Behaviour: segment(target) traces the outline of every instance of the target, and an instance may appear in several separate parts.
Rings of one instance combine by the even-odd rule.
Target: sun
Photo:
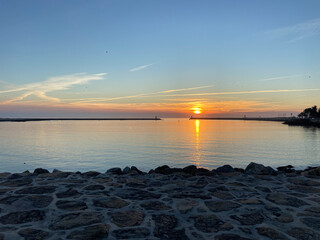
[[[194,114],[201,114],[201,111],[200,110],[196,110],[195,109]]]

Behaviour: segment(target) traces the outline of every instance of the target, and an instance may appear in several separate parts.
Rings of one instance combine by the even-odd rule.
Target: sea
[[[167,165],[171,167],[184,167],[191,164],[201,167],[211,169],[227,164],[236,167],[244,168],[251,162],[261,163],[267,166],[275,167],[291,164],[297,169],[320,165],[320,129],[285,125],[279,122],[232,120],[191,120],[184,118],[166,118],[158,121],[116,121],[54,121],[32,122],[0,122],[0,172],[22,172],[27,170],[32,171],[36,168],[44,168],[50,170],[57,169],[63,171],[96,171],[103,172],[113,167],[135,166],[144,171],[148,171],[162,165]]]

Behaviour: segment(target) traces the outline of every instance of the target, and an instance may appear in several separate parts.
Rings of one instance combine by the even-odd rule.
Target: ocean
[[[57,169],[64,171],[88,171],[92,170],[103,172],[112,167],[136,166],[144,172],[162,165],[168,165],[172,167],[184,167],[192,164],[202,167],[211,169],[227,164],[237,167],[246,167],[251,161],[274,167],[291,164],[299,169],[320,164],[320,129],[299,127],[290,127],[279,122],[216,120],[194,120],[174,118],[166,118],[160,121],[56,121],[34,122],[0,122],[0,172],[21,172],[27,170],[32,171],[36,168]]]

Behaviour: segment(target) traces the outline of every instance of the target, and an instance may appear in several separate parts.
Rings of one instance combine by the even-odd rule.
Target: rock
[[[124,173],[122,174],[128,174],[131,170],[128,166],[124,168],[122,172]]]
[[[157,210],[155,211],[164,210],[168,210],[172,208],[170,207],[169,207],[162,202],[160,201],[149,201],[147,202],[143,202],[145,203],[140,204],[140,206],[147,210]]]
[[[140,174],[144,173],[137,168],[138,167],[133,166],[131,166],[131,171],[135,171],[139,174]]]
[[[79,191],[72,189],[70,189],[66,191],[58,192],[56,194],[57,198],[65,198],[74,197],[78,197],[82,195],[78,192]]]
[[[133,200],[144,200],[153,199],[157,199],[161,197],[161,194],[158,194],[143,190],[139,189],[134,189],[128,188],[130,189],[126,189],[116,194],[118,196],[121,198]]]
[[[207,233],[217,232],[221,230],[221,226],[226,223],[224,222],[216,216],[212,214],[210,215],[201,215],[192,217],[194,220],[195,221],[194,225],[198,230],[202,232]]]
[[[293,178],[292,179],[288,179],[289,182],[297,185],[310,186],[320,186],[320,182],[307,179]]]
[[[254,205],[258,205],[263,204],[263,202],[256,198],[252,198],[250,199],[240,199],[237,201],[241,204]]]
[[[276,169],[280,172],[289,173],[293,173],[295,171],[293,166],[292,165],[289,165],[285,166],[281,166]]]
[[[88,208],[86,204],[87,203],[85,203],[81,201],[74,201],[58,200],[56,203],[57,208],[64,210],[73,211],[75,211],[84,210]]]
[[[314,218],[309,217],[305,218],[302,218],[299,220],[307,226],[314,229],[315,230],[319,230],[320,228],[320,218]]]
[[[271,193],[271,190],[267,187],[258,186],[254,188],[265,193]]]
[[[304,193],[320,193],[320,189],[315,187],[308,186],[304,186],[296,185],[288,184],[287,187],[288,189],[299,192]]]
[[[311,168],[306,170],[301,173],[301,175],[308,177],[316,177],[320,176],[320,167],[314,167],[316,168]]]
[[[166,236],[170,236],[168,235],[173,232],[177,225],[178,221],[175,216],[171,215],[162,214],[160,215],[152,215],[152,219],[153,219],[155,223],[154,232],[154,236],[162,239]]]
[[[19,224],[31,222],[40,221],[44,219],[45,215],[44,211],[38,210],[30,210],[32,211],[27,211],[13,212],[0,217],[0,223],[5,224]]]
[[[94,184],[96,185],[90,185],[83,188],[84,190],[93,191],[99,190],[103,190],[106,188],[104,186],[99,184]]]
[[[113,174],[117,174],[118,175],[122,174],[122,172],[121,168],[115,167],[116,168],[112,168],[106,171],[108,172],[105,173]]]
[[[195,174],[197,170],[197,167],[194,165],[189,165],[191,166],[184,167],[182,170],[182,172],[187,173],[192,175],[196,175]]]
[[[177,210],[181,213],[184,214],[190,211],[196,206],[198,206],[199,203],[195,200],[187,199],[182,199],[177,201],[176,206]]]
[[[94,171],[89,171],[81,174],[82,176],[87,178],[94,177],[95,177],[101,174],[100,172]]]
[[[9,179],[16,179],[23,178],[23,175],[18,173],[14,173],[10,175],[6,178]]]
[[[115,224],[119,227],[123,227],[136,226],[141,225],[142,221],[143,223],[144,217],[145,215],[141,212],[130,210],[131,211],[114,212],[110,213],[111,217],[111,222]]]
[[[53,193],[56,189],[56,187],[54,186],[37,186],[33,187],[27,187],[16,191],[15,193],[18,194],[38,194]]]
[[[90,240],[105,239],[108,237],[110,226],[102,223],[101,224],[97,224],[86,227],[81,230],[76,230],[71,232],[67,237],[67,239],[84,240]]]
[[[112,234],[116,239],[135,239],[137,238],[141,239],[145,239],[150,235],[150,231],[148,228],[140,227],[136,227],[138,228],[134,228],[118,229],[113,231]]]
[[[73,213],[62,215],[59,219],[49,226],[49,229],[54,230],[62,230],[71,229],[77,227],[89,225],[96,223],[102,222],[103,218],[102,214],[100,212],[86,211],[85,212],[81,212]]]
[[[14,202],[23,198],[23,196],[7,196],[9,197],[5,197],[0,199],[0,204],[12,204]]]
[[[130,202],[124,200],[116,197],[109,197],[111,198],[107,198],[95,200],[94,199],[93,203],[96,207],[111,208],[121,208],[126,206],[130,204]]]
[[[30,195],[25,198],[26,201],[29,201],[31,206],[37,208],[43,208],[48,207],[53,200],[53,197],[48,195]]]
[[[267,237],[273,240],[289,240],[289,238],[288,238],[283,234],[271,228],[265,227],[257,227],[256,229],[260,235],[264,236],[268,236]]]
[[[48,173],[50,172],[46,169],[38,168],[36,168],[33,173],[36,174],[41,174]]]
[[[8,192],[12,190],[13,189],[6,188],[8,189],[0,189],[0,195],[6,194]]]
[[[231,215],[231,218],[236,220],[240,222],[243,225],[252,225],[261,224],[263,222],[264,218],[259,212],[254,212],[256,213],[243,214],[239,215],[242,217],[240,217],[236,215]]]
[[[239,208],[241,205],[237,203],[230,201],[206,201],[205,204],[211,211],[215,212],[228,211],[237,208]]]
[[[252,162],[246,167],[245,172],[247,174],[264,175],[274,175],[276,173],[275,170],[270,167],[266,167],[263,165]]]
[[[216,170],[216,173],[231,173],[235,172],[234,168],[229,165],[223,165],[222,167],[218,167]]]
[[[26,229],[19,230],[18,233],[21,236],[26,240],[41,240],[46,239],[49,235],[49,233],[45,231],[37,229],[29,228],[24,228]]]
[[[2,172],[4,173],[0,173],[0,179],[2,179],[6,178],[10,175],[12,174],[8,172]]]
[[[212,193],[213,196],[220,199],[225,200],[230,200],[234,199],[234,196],[228,192],[222,191],[216,191]]]
[[[172,173],[172,171],[170,167],[166,165],[162,165],[164,166],[158,167],[154,170],[155,173],[164,174],[168,174]]]
[[[5,181],[1,183],[0,184],[1,185],[9,187],[18,187],[31,184],[32,183],[32,179],[27,177],[23,177],[25,178],[16,179],[12,179]]]
[[[225,233],[220,235],[215,236],[215,238],[213,239],[218,240],[253,240],[255,239],[251,239],[239,236],[239,235],[229,233]]]
[[[0,234],[0,240],[5,240],[5,236],[1,233]]]
[[[281,213],[280,215],[276,217],[277,220],[282,223],[290,223],[294,221],[294,219],[292,215],[287,213]]]
[[[320,234],[316,233],[316,232],[309,229],[304,228],[294,227],[295,228],[291,228],[288,232],[287,230],[287,234],[299,240],[320,240]]]
[[[266,199],[276,204],[281,205],[289,206],[294,207],[300,207],[306,205],[308,205],[308,203],[307,203],[302,200],[295,197],[293,197],[283,193],[272,193],[267,195]]]

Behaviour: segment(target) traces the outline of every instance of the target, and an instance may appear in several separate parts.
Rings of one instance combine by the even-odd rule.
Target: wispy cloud
[[[92,74],[80,73],[76,73],[78,74],[67,75],[50,78],[46,81],[28,84],[5,90],[0,90],[0,94],[3,94],[17,92],[23,92],[23,94],[13,98],[7,100],[1,103],[8,103],[22,100],[29,96],[33,95],[37,97],[49,101],[58,102],[61,100],[58,98],[47,96],[47,93],[56,91],[69,89],[72,85],[85,84],[90,81],[97,80],[102,80],[106,73]]]
[[[295,25],[268,31],[265,33],[273,38],[282,38],[286,40],[288,42],[294,42],[310,37],[320,34],[320,18],[316,18],[318,19],[315,19],[300,23]]]
[[[295,75],[291,75],[283,76],[268,78],[257,80],[260,81],[267,81],[280,80],[285,79],[296,78],[306,76],[308,76],[308,74],[297,74]]]
[[[189,96],[205,96],[224,95],[232,95],[247,94],[266,93],[274,93],[293,92],[303,92],[316,91],[320,91],[320,89],[284,89],[280,90],[267,90],[249,91],[230,92],[217,92],[203,93],[199,93],[181,94],[177,94],[165,95],[168,96],[172,97]]]
[[[189,91],[206,88],[212,87],[214,85],[209,85],[205,86],[201,86],[189,88],[178,89],[174,89],[156,92],[150,93],[145,93],[133,95],[116,97],[108,98],[98,98],[84,99],[80,102],[101,102],[118,100],[122,99],[126,99],[143,97],[147,97],[159,95],[163,95],[168,93],[185,91]]]
[[[134,68],[133,68],[128,71],[133,72],[134,72],[142,70],[148,67],[154,65],[152,64],[146,64],[148,65],[144,65]]]

